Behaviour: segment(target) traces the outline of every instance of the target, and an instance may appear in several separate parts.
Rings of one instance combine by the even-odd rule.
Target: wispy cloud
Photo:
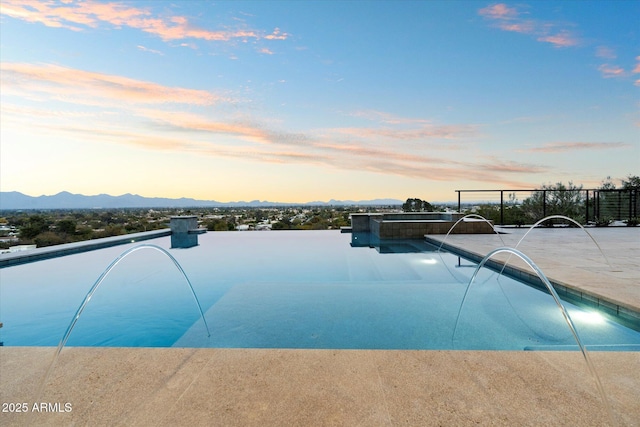
[[[533,36],[538,41],[552,44],[555,48],[565,48],[579,45],[580,42],[574,32],[569,29],[570,25],[564,23],[543,21],[532,19],[524,18],[522,13],[514,7],[510,7],[503,3],[498,3],[478,10],[478,14],[488,20],[492,25],[505,31],[515,32]]]
[[[386,112],[373,110],[360,110],[347,114],[351,117],[361,118],[374,123],[374,126],[358,127],[348,127],[329,129],[336,135],[345,135],[350,137],[367,139],[375,138],[392,141],[422,141],[438,139],[460,140],[477,136],[479,126],[471,124],[445,125],[437,125],[426,119],[422,118],[404,117]]]
[[[235,39],[247,39],[286,40],[290,35],[276,28],[270,33],[264,31],[247,28],[216,30],[199,28],[190,23],[187,17],[178,15],[168,16],[154,16],[150,10],[133,7],[119,2],[102,2],[86,1],[74,3],[32,0],[3,0],[2,7],[0,13],[13,18],[57,28],[64,28],[75,31],[81,31],[87,28],[96,28],[105,24],[114,28],[127,27],[134,28],[157,36],[166,41],[189,39],[198,39],[210,41],[227,41]]]
[[[218,104],[232,104],[235,100],[206,91],[165,86],[152,82],[46,64],[3,63],[0,74],[3,93],[11,100],[12,95],[19,95],[20,101],[36,98],[38,102],[32,107],[3,104],[3,121],[49,132],[67,134],[85,141],[97,140],[103,143],[127,145],[145,149],[244,159],[258,162],[307,164],[346,170],[355,170],[433,180],[467,180],[472,169],[474,179],[504,184],[510,176],[529,173],[535,174],[545,171],[541,166],[502,159],[479,160],[473,156],[466,157],[434,155],[446,140],[472,145],[477,133],[477,126],[471,124],[437,125],[424,118],[407,118],[380,111],[359,112],[353,115],[373,121],[372,126],[364,128],[346,127],[293,132],[277,128],[258,118],[240,118],[211,109]]]
[[[132,102],[138,104],[179,104],[210,105],[228,100],[207,91],[175,87],[169,87],[151,82],[132,79],[120,76],[86,71],[48,64],[37,65],[24,63],[5,63],[0,64],[2,89],[14,92],[33,94],[46,94],[54,99],[69,102],[82,103],[88,105],[102,104],[106,101],[114,101],[118,104],[125,102]]]
[[[270,34],[264,35],[264,38],[268,40],[286,40],[289,36],[289,34],[282,32],[279,28],[275,28],[273,32]]]
[[[610,63],[609,62],[601,64],[598,68],[598,70],[603,78],[615,78],[628,79],[632,78],[634,74],[640,73],[640,56],[635,58],[636,64],[630,70],[619,65]],[[608,57],[602,55],[597,52],[596,56],[609,59],[615,59],[616,57],[615,53],[611,53]],[[640,86],[640,79],[636,79],[634,82],[635,86]]]
[[[421,141],[436,139],[440,139],[459,140],[473,136],[477,134],[477,126],[470,124],[463,124],[461,125],[425,125],[404,129],[385,127],[377,127],[341,128],[331,129],[336,134],[340,134],[363,139],[377,137],[387,140],[406,141]]]
[[[493,158],[489,161],[477,166],[482,169],[493,172],[497,172],[513,174],[534,174],[546,172],[550,169],[545,166],[512,161],[510,161]]]
[[[151,53],[159,55],[164,56],[164,53],[160,51],[152,49],[146,47],[141,45],[137,45],[136,47],[140,50],[142,51]]]
[[[144,115],[155,120],[160,124],[171,126],[180,130],[216,135],[224,134],[245,141],[257,143],[257,146],[228,148],[209,146],[198,150],[204,154],[235,157],[270,162],[319,164],[342,169],[366,171],[434,180],[467,179],[470,170],[474,170],[474,177],[488,182],[505,183],[505,175],[530,173],[535,174],[545,172],[548,168],[537,165],[498,159],[492,159],[480,163],[470,160],[466,161],[423,153],[415,150],[414,146],[393,144],[389,146],[380,143],[380,135],[401,140],[405,137],[386,130],[372,130],[368,133],[351,129],[326,129],[314,132],[296,133],[276,130],[252,123],[221,123],[196,114],[152,111],[145,111]],[[454,130],[443,125],[441,130],[427,132],[429,136],[450,137]],[[414,138],[425,138],[419,130],[409,134]],[[355,133],[359,135],[358,139],[349,138],[344,140],[344,136],[350,136]],[[392,117],[392,115],[379,114],[380,117]],[[512,185],[518,185],[516,181],[508,181]]]
[[[482,16],[492,19],[497,20],[513,20],[518,19],[520,14],[518,12],[515,8],[510,8],[505,4],[501,3],[492,5],[479,10],[478,13]]]
[[[185,131],[193,131],[204,132],[212,134],[223,134],[240,137],[246,140],[261,143],[266,143],[270,142],[270,137],[268,133],[259,126],[250,124],[230,121],[216,121],[195,113],[175,111],[167,111],[148,109],[136,109],[136,114],[152,120],[160,124],[173,127],[175,129]]]
[[[596,54],[595,52],[596,57],[606,59],[614,59],[618,58],[614,50],[606,46],[598,46],[596,49]]]
[[[414,118],[410,118],[402,117],[386,112],[371,110],[359,110],[361,111],[356,111],[349,114],[350,116],[355,117],[362,118],[368,120],[386,124],[390,124],[394,125],[401,124],[427,124],[430,122],[424,119]]]
[[[603,150],[623,148],[627,148],[631,146],[631,144],[619,142],[559,142],[555,143],[551,143],[540,146],[527,149],[520,151],[529,152],[534,152],[553,153],[570,151],[589,150]]]
[[[578,43],[577,39],[567,30],[563,30],[553,35],[546,35],[538,37],[537,40],[542,42],[546,42],[550,43],[556,47],[567,47],[576,46]]]
[[[566,48],[578,46],[583,44],[574,31],[575,25],[569,22],[552,22],[528,18],[530,12],[522,12],[521,9],[527,6],[518,6],[521,8],[510,7],[503,3],[497,3],[478,10],[478,14],[484,18],[493,26],[505,31],[521,33],[534,37],[537,41],[551,44],[557,48]],[[603,78],[629,78],[631,74],[640,73],[640,65],[636,65],[632,72],[619,65],[611,63],[617,56],[616,52],[610,47],[603,45],[597,45],[594,54],[598,58],[604,59],[608,61],[598,66],[598,70]],[[633,84],[640,87],[640,79],[636,79]]]
[[[619,66],[607,64],[603,64],[598,67],[598,69],[601,73],[603,78],[607,78],[622,77],[626,76],[625,70]]]

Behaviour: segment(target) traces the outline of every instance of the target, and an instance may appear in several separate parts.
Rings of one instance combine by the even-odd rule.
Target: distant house
[[[8,251],[2,252],[5,253],[9,252],[9,253],[25,251],[29,250],[36,249],[37,245],[33,244],[29,245],[18,245],[9,247]]]
[[[249,229],[249,225],[245,224],[241,224],[236,226],[236,230],[241,231],[248,231]]]

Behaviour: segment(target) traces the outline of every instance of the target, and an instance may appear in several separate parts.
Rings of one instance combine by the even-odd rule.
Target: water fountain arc
[[[201,306],[193,287],[187,275],[176,259],[166,250],[156,245],[150,244],[141,244],[125,251],[113,260],[97,279],[86,295],[83,301],[75,313],[60,342],[53,357],[52,361],[42,381],[36,400],[41,396],[46,383],[56,363],[57,359],[69,338],[69,337],[81,315],[84,310],[98,288],[111,271],[125,258],[132,253],[140,250],[147,249],[155,250],[161,252],[169,258],[180,272],[186,281],[197,305],[198,309],[207,332],[207,336],[210,337],[210,331]]]
[[[469,282],[462,298],[452,334],[452,343],[454,343],[459,321],[469,290],[474,282],[481,268],[495,255],[505,252],[518,257],[528,265],[537,275],[552,296],[573,336],[581,352],[590,372],[594,379],[607,413],[612,425],[615,425],[613,414],[607,399],[604,389],[590,358],[587,351],[571,318],[555,290],[548,279],[536,264],[526,255],[515,248],[503,247],[495,249],[487,254],[477,266]]]
[[[166,255],[173,263],[180,272],[186,281],[198,307],[199,312],[204,323],[209,337],[210,337],[210,332],[199,301],[191,283],[184,270],[173,256],[166,250],[156,245],[150,244],[141,244],[125,251],[112,261],[112,262],[102,273],[88,292],[84,300],[76,312],[63,337],[59,344],[57,353],[59,353],[66,343],[74,327],[88,303],[100,285],[111,271],[125,258],[130,254],[139,250],[150,249],[158,251]]]
[[[442,241],[438,248],[438,252],[440,252],[442,247],[446,241],[449,235],[458,224],[468,218],[476,218],[484,221],[490,225],[493,229],[493,224],[488,220],[481,215],[473,214],[467,214],[454,223],[449,230]],[[506,244],[498,232],[494,229],[495,234],[497,234],[501,241],[504,246]]]
[[[538,226],[548,220],[553,219],[561,219],[566,220],[573,223],[582,229],[594,243],[609,266],[610,270],[614,270],[609,260],[600,246],[592,235],[580,224],[575,220],[569,217],[562,215],[552,215],[544,218],[538,221],[534,224],[531,227],[519,240],[514,247],[516,250],[530,232]],[[508,263],[511,258],[511,254],[505,262],[500,272],[502,274]]]

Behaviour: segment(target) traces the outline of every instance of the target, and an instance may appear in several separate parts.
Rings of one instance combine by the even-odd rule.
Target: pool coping
[[[135,242],[143,241],[161,237],[170,236],[172,232],[170,228],[164,229],[142,232],[128,234],[84,241],[51,246],[3,254],[0,254],[0,268],[8,267],[69,255]]]
[[[551,277],[545,275],[560,297],[563,297],[571,301],[593,307],[618,318],[625,322],[630,322],[635,329],[640,330],[640,311],[630,305],[620,301],[615,301],[592,292],[586,291],[577,285]],[[534,273],[515,266],[509,265],[505,267],[505,263],[493,258],[486,261],[485,266],[496,271],[500,271],[504,268],[503,273],[507,276],[524,282],[533,287],[545,290],[540,282],[540,278]],[[439,246],[448,251],[477,263],[481,262],[487,256],[474,251],[425,235],[425,239],[428,243]]]

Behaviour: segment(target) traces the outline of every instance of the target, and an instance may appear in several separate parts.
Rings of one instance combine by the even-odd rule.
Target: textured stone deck
[[[0,348],[0,364],[2,379],[1,402],[26,402],[31,410],[33,402],[57,403],[62,412],[32,413],[0,413],[0,425],[36,425],[149,426],[153,425],[288,426],[368,426],[567,425],[598,426],[609,425],[609,420],[594,382],[580,354],[575,352],[534,352],[323,350],[69,348],[64,350],[42,395],[35,397],[54,348]],[[633,426],[640,420],[640,352],[590,353],[613,410],[616,424]],[[66,402],[71,405],[70,412],[64,412]]]

